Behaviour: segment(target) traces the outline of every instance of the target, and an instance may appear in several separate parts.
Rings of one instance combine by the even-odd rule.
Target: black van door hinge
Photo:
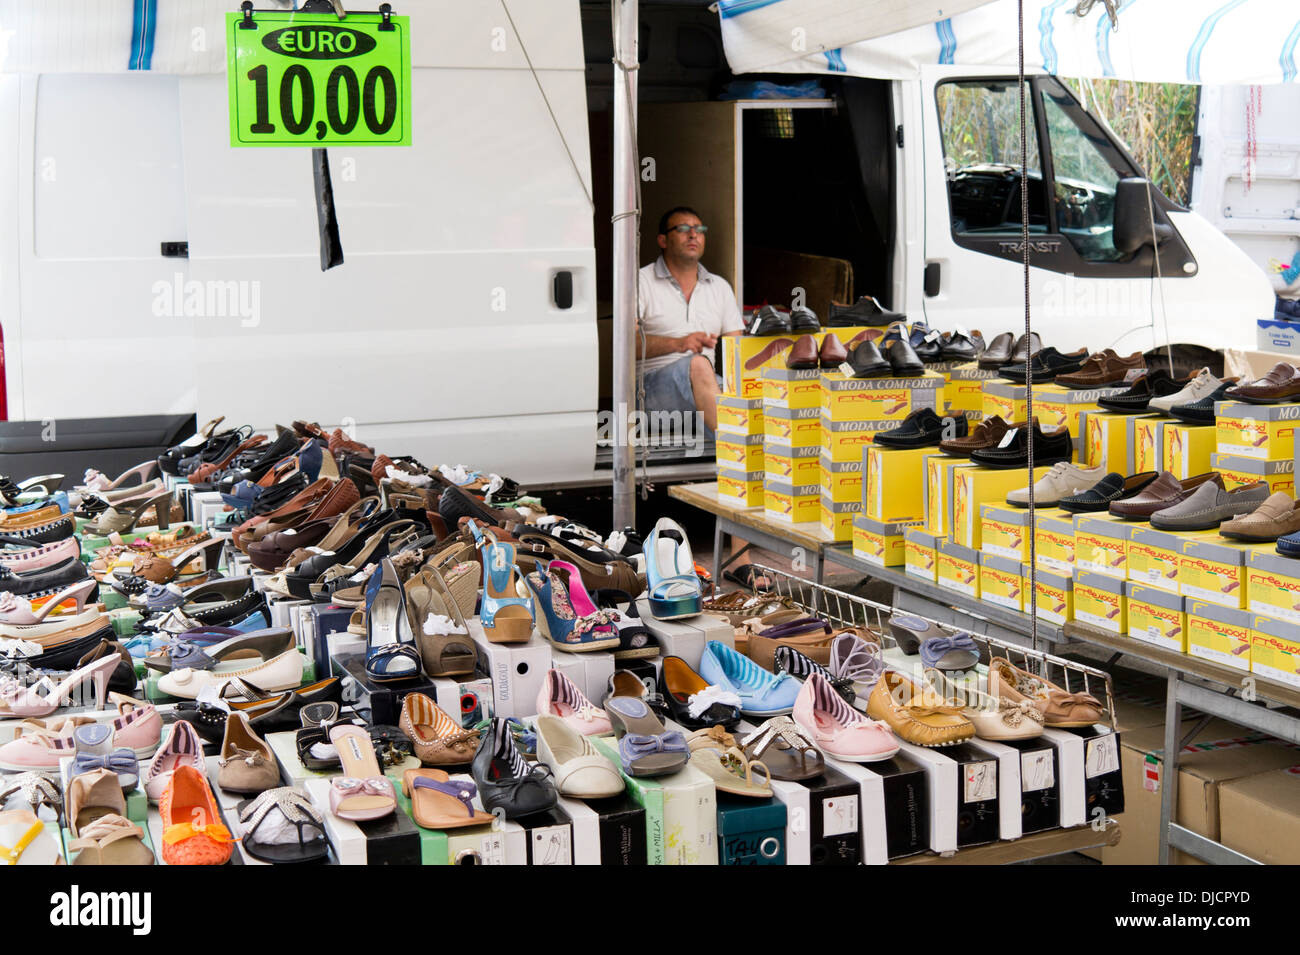
[[[903,148],[904,144],[904,130],[903,125],[899,124],[896,129],[896,143],[898,148]]]

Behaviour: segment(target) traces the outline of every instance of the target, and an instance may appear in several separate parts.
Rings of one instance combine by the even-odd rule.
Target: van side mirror
[[[1144,246],[1153,246],[1153,216],[1155,245],[1159,246],[1174,236],[1174,230],[1156,199],[1155,187],[1146,178],[1130,177],[1117,181],[1114,202],[1113,243],[1117,250],[1127,256],[1135,253]]]

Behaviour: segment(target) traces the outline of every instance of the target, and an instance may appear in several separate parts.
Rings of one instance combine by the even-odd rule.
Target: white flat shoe
[[[542,715],[536,719],[538,761],[550,767],[553,772],[557,789],[563,795],[581,798],[599,798],[617,795],[625,790],[624,780],[612,762],[595,750],[588,738],[574,730],[561,717]]]

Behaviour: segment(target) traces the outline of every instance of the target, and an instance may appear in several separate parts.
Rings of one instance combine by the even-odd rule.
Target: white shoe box
[[[1057,781],[1059,789],[1060,825],[1064,828],[1082,825],[1088,822],[1086,807],[1085,762],[1085,738],[1070,731],[1061,729],[1045,728],[1042,739],[1051,743],[1057,750]],[[1116,742],[1116,760],[1118,757],[1118,746]]]
[[[694,669],[698,670],[706,642],[716,640],[734,649],[734,627],[725,619],[709,614],[701,614],[694,617],[668,621],[657,620],[651,615],[648,598],[638,599],[637,606],[642,622],[656,639],[664,656],[673,655],[680,657]]]
[[[472,638],[478,650],[478,666],[492,681],[495,716],[523,718],[537,714],[537,699],[547,672],[552,667],[552,649],[550,643],[535,634],[525,644],[497,644],[487,641],[478,618],[471,618],[467,623]]]

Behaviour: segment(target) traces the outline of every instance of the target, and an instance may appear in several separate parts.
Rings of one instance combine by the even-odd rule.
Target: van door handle
[[[556,309],[567,310],[573,306],[573,273],[568,270],[556,271],[553,277],[553,298]]]
[[[941,282],[941,264],[938,262],[931,262],[926,264],[924,272],[923,288],[925,296],[930,297],[934,297],[939,294]]]

